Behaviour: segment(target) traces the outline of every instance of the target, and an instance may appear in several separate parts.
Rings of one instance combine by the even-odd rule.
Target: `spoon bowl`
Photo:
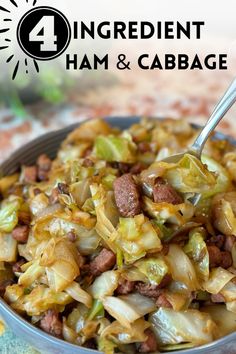
[[[206,124],[200,132],[196,139],[190,148],[185,152],[172,155],[162,160],[163,162],[170,163],[178,163],[186,154],[190,154],[196,157],[201,160],[202,151],[207,140],[216,127],[223,118],[228,111],[236,101],[236,78],[235,78],[215,108],[209,119]],[[194,206],[198,203],[201,197],[200,193],[195,193],[189,200]]]

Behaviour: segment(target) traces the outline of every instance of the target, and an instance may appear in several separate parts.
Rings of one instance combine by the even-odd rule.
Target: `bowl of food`
[[[0,190],[1,194],[0,221],[0,314],[13,331],[43,353],[136,353],[172,352],[176,350],[180,353],[235,353],[236,335],[236,230],[236,150],[233,140],[218,133],[206,144],[201,161],[188,153],[176,164],[161,162],[166,156],[186,150],[197,134],[197,128],[183,121],[148,119],[128,117],[93,120],[44,135],[20,149],[1,166]],[[202,196],[196,206],[190,203],[193,193],[198,193]]]

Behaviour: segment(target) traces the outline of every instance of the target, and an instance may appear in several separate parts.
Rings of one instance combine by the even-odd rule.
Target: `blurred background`
[[[100,55],[109,54],[112,65],[108,71],[65,71],[65,54],[59,58],[50,62],[39,62],[40,74],[36,74],[34,70],[30,70],[29,75],[25,75],[25,70],[20,70],[14,83],[11,79],[16,59],[22,55],[15,40],[16,26],[23,13],[32,8],[32,0],[26,2],[18,0],[18,8],[14,7],[9,0],[1,0],[1,5],[11,9],[12,22],[9,34],[12,41],[8,49],[0,52],[0,162],[6,158],[21,145],[41,134],[87,118],[110,116],[128,116],[133,115],[182,118],[201,124],[205,122],[215,104],[235,75],[236,57],[236,24],[234,16],[235,1],[229,0],[225,3],[213,0],[193,2],[186,0],[170,0],[166,1],[152,0],[129,0],[128,5],[126,0],[99,0],[89,0],[85,2],[81,0],[38,0],[37,6],[44,5],[54,6],[60,10],[72,21],[111,21],[115,20],[126,21],[180,21],[206,21],[200,40],[110,40],[99,39],[83,41],[72,41],[68,50],[72,53],[87,54],[91,57],[93,53]],[[186,53],[191,57],[197,53],[204,56],[210,53],[228,53],[228,70],[224,71],[196,70],[142,71],[134,64],[141,53],[150,53],[150,56],[157,54],[161,56],[165,53]],[[233,119],[236,114],[236,108],[233,108],[218,129],[236,136],[236,127]],[[124,53],[131,62],[131,71],[118,71],[115,67],[118,53]],[[17,55],[9,65],[4,64],[13,51]],[[0,33],[0,44],[4,41],[7,33]],[[1,11],[0,16],[1,23],[6,14]]]

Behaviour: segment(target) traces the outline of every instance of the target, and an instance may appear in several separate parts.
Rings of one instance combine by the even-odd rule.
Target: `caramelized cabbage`
[[[11,262],[12,262],[16,261],[17,255],[17,241],[13,238],[11,234],[1,233],[0,234],[0,245],[1,243],[0,250],[0,261]]]
[[[98,277],[96,278],[94,282],[89,289],[89,291],[93,297],[93,298],[97,299],[101,299],[105,296],[111,296],[116,288],[118,287],[119,275],[117,271],[108,271],[103,273]]]
[[[163,278],[168,272],[168,267],[165,261],[160,257],[152,258],[154,257],[145,259],[139,261],[134,264],[138,269],[139,271],[145,275],[151,284],[159,285],[161,282]]]
[[[185,245],[184,250],[187,255],[193,260],[196,271],[199,278],[203,280],[207,280],[209,276],[209,256],[206,244],[204,240],[204,237],[201,231],[201,229],[195,229],[190,232],[189,239],[188,243]]]
[[[104,307],[109,314],[113,317],[121,324],[125,327],[131,328],[131,324],[139,318],[150,312],[154,311],[155,307],[155,303],[150,299],[146,297],[139,294],[129,294],[131,295],[126,295],[118,297],[110,296],[105,297],[102,301]]]
[[[217,304],[217,305],[206,306],[202,308],[202,311],[209,313],[212,319],[216,324],[217,325],[217,329],[216,331],[217,337],[222,337],[235,331],[236,329],[236,314],[232,312],[228,311],[224,305]]]
[[[199,288],[199,285],[197,277],[196,272],[192,263],[189,258],[183,251],[180,246],[179,246],[175,244],[171,244],[169,247],[169,251],[167,256],[165,258],[170,270],[172,276],[174,280],[178,281],[185,284],[188,288],[188,289],[193,291]]]
[[[51,264],[46,267],[46,272],[49,286],[53,291],[59,292],[66,289],[80,273],[78,264],[79,260],[77,251],[75,246],[65,239],[57,239],[59,240],[52,239],[48,244],[42,255],[42,259],[46,258],[49,251],[49,255]]]
[[[214,333],[216,329],[216,325],[212,320],[209,314],[195,310],[175,311],[171,309],[165,308],[161,308],[150,316],[150,320],[153,325],[154,330],[158,341],[160,345],[171,344],[186,343],[190,343],[196,345],[201,345],[210,342],[214,339]]]
[[[0,210],[0,232],[10,233],[15,227],[17,225],[18,221],[18,211],[19,209],[21,204],[20,199],[12,199],[14,200],[9,200],[5,203],[2,206]]]
[[[143,257],[149,252],[156,252],[162,250],[161,242],[158,236],[157,232],[150,221],[141,214],[131,218],[120,218],[118,228],[118,232],[115,241],[118,247],[122,250],[124,258],[126,264],[129,264]]]
[[[213,268],[210,274],[209,280],[208,280],[204,283],[203,284],[203,288],[207,291],[212,294],[218,294],[224,287],[227,283],[235,277],[235,275],[224,269],[220,267],[216,268]]]
[[[94,153],[97,158],[111,162],[117,162],[131,163],[135,162],[135,158],[134,147],[130,140],[127,139],[122,137],[110,136],[100,136],[96,138],[94,148]]]

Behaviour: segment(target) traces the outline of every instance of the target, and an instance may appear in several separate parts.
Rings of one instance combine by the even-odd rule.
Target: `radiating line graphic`
[[[13,59],[14,55],[15,54],[12,55],[8,58],[6,62],[8,63]]]
[[[18,7],[17,3],[13,0],[10,0],[11,3],[16,7]]]
[[[12,80],[14,80],[16,77],[19,67],[19,60],[16,65],[12,76]]]
[[[0,46],[0,50],[3,50],[10,47],[8,46],[2,46],[1,48]]]
[[[33,60],[35,68],[37,72],[38,74],[39,72],[39,68],[38,64],[36,60]]]
[[[25,71],[27,75],[29,72],[29,60],[27,57],[24,59],[24,63],[23,63],[19,60],[17,60],[17,61],[14,68],[12,76],[12,80],[15,80],[16,77],[20,68],[24,67],[24,66],[20,64],[25,64]],[[9,48],[12,41],[10,38],[6,38],[2,37],[3,43],[0,42],[0,51],[4,50]],[[19,3],[18,0],[9,0],[9,4],[13,5],[14,7],[18,8]],[[33,58],[33,63],[36,71],[38,74],[40,70],[37,61]],[[11,54],[6,60],[6,64],[12,62],[13,58],[15,58],[15,54]],[[11,12],[8,8],[1,6],[0,7],[0,11],[11,14]],[[3,19],[4,22],[8,22],[12,22],[13,20],[10,15],[6,15],[6,18]],[[33,4],[30,6],[35,6],[37,2],[37,0],[26,0],[26,4],[27,3]],[[8,32],[11,28],[0,28],[0,34]],[[10,23],[9,24],[10,27]]]
[[[7,9],[1,6],[0,7],[0,11],[2,11],[10,13],[11,12]]]
[[[28,69],[27,66],[28,68],[28,63],[27,58],[25,58],[25,62],[26,70],[26,74],[28,74]]]
[[[0,29],[0,33],[4,33],[10,30],[8,29],[10,28],[6,28],[4,29]]]
[[[1,45],[0,50],[3,50],[9,48],[9,46],[2,46]]]

